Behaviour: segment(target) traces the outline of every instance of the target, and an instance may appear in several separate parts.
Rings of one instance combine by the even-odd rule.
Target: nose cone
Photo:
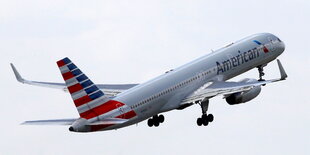
[[[278,48],[279,53],[283,53],[285,49],[285,45],[284,42],[281,42],[279,43],[277,48]]]

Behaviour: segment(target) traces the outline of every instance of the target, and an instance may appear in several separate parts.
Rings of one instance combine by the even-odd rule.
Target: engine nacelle
[[[236,93],[232,94],[227,97],[226,98],[227,103],[231,105],[239,104],[247,102],[253,99],[258,96],[261,91],[261,86],[257,86],[247,91],[243,92]],[[253,80],[257,81],[254,79],[245,79],[240,82],[242,82],[249,83],[247,82],[252,82]]]

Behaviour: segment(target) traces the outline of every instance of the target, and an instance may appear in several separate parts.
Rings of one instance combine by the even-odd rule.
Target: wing
[[[217,81],[210,84],[201,89],[198,90],[184,99],[182,100],[181,104],[194,103],[195,101],[199,101],[204,99],[207,98],[211,98],[215,96],[222,95],[227,95],[239,92],[242,92],[247,91],[257,86],[265,85],[271,83],[281,81],[286,79],[287,75],[280,61],[278,60],[277,59],[279,70],[280,70],[281,78],[277,79],[262,81],[242,82],[227,82]]]
[[[15,76],[18,82],[20,82],[24,84],[32,85],[36,86],[45,87],[59,89],[64,91],[67,92],[67,88],[65,84],[66,83],[60,83],[46,82],[32,81],[24,79],[19,73],[13,64],[11,62],[11,66]],[[104,91],[109,96],[114,96],[120,93],[137,85],[139,84],[97,84],[98,88]]]
[[[26,121],[21,124],[23,125],[72,125],[73,122],[77,120],[77,118],[73,118],[75,119],[62,119],[46,120],[40,120]]]

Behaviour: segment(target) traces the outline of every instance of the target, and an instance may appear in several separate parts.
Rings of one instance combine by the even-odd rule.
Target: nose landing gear
[[[265,81],[263,78],[263,77],[265,74],[263,68],[265,66],[261,65],[257,67],[259,72],[259,80],[257,81]]]

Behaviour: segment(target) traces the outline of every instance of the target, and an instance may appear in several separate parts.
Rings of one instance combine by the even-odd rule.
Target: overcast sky
[[[172,1],[116,0],[90,1],[68,0],[30,0],[26,1],[8,0],[0,0],[0,67],[2,84],[1,95],[2,100],[1,105],[0,154],[117,154],[121,155],[136,154],[197,154],[246,155],[279,154],[283,155],[300,154],[310,154],[310,123],[309,82],[310,50],[309,46],[310,26],[310,0],[220,0],[190,1],[178,0]],[[166,121],[157,128],[149,128],[145,122],[118,130],[83,134],[69,132],[67,126],[23,126],[18,124],[26,120],[65,118],[79,117],[69,94],[57,90],[24,85],[17,83],[9,65],[12,61],[25,79],[43,81],[63,82],[55,61],[68,56],[96,83],[141,83],[208,53],[249,35],[262,32],[274,33],[286,43],[286,51],[279,57],[288,75],[288,80],[263,87],[261,94],[255,99],[246,104],[230,106],[221,97],[211,98],[209,112],[215,116],[215,121],[206,127],[197,127],[196,120],[201,114],[200,106],[195,105],[182,111],[172,111],[164,114]],[[265,67],[267,79],[279,77],[276,61]],[[239,80],[247,77],[257,78],[258,74],[256,70],[252,70],[231,80]]]

